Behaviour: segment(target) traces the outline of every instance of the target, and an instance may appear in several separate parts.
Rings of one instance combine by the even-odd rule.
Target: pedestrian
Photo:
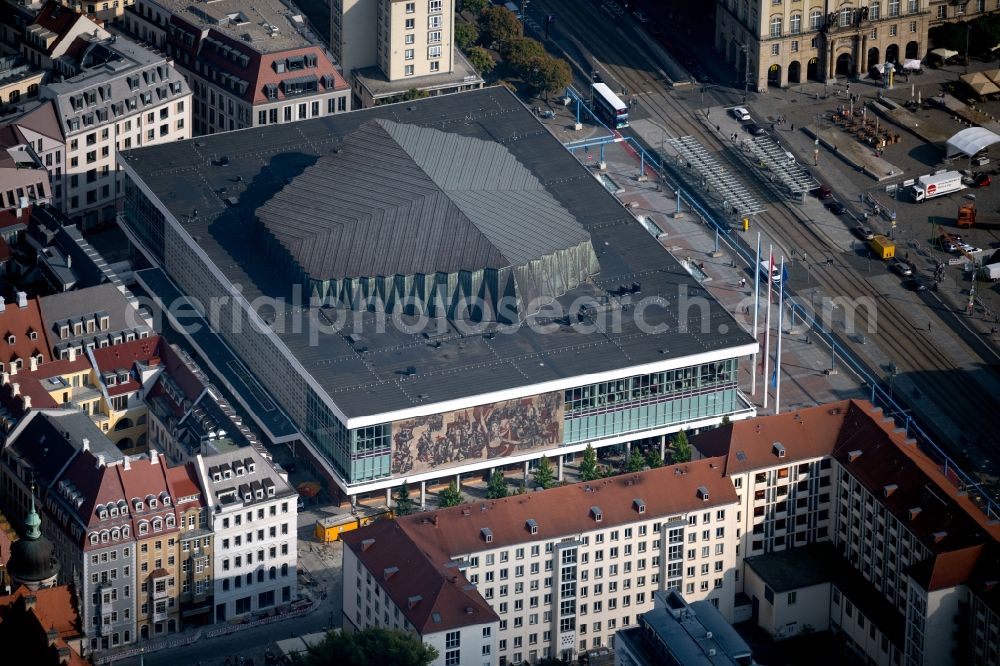
[[[932,323],[929,319],[927,327],[928,332],[931,332],[932,324]]]
[[[795,126],[793,122],[790,126],[790,131],[793,132],[794,132],[795,128]]]
[[[721,128],[720,125],[717,124],[716,127],[717,132],[721,132]]]

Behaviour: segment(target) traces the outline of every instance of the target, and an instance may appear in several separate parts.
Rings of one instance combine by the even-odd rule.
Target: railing
[[[824,328],[821,320],[796,298],[793,291],[786,287],[784,300],[793,316],[798,315],[801,321],[810,323],[810,340],[819,340],[827,346],[840,362],[870,388],[870,400],[874,405],[882,407],[886,414],[904,428],[907,435],[914,438],[919,448],[939,466],[946,477],[961,491],[967,493],[990,520],[1000,520],[1000,503],[982,487],[982,482],[962,469],[950,454],[936,444],[926,429],[913,419],[907,406],[888,392],[883,382],[871,368],[855,356],[832,327]],[[718,221],[698,199],[681,186],[681,180],[669,171],[664,161],[651,154],[633,137],[626,136],[619,139],[608,139],[608,143],[623,140],[639,157],[644,170],[647,164],[669,188],[674,191],[703,222],[715,230],[718,238],[749,266],[756,265],[755,251],[724,221]],[[585,98],[572,87],[567,87],[567,95],[577,100],[590,115],[594,123],[599,124],[617,137],[617,132],[606,127],[585,104]],[[566,146],[572,150],[573,144]]]

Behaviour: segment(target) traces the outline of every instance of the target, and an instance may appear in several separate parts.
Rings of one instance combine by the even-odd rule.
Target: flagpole
[[[767,386],[769,361],[769,341],[770,327],[771,305],[771,288],[773,280],[774,263],[773,256],[773,245],[769,247],[769,258],[767,276],[768,289],[767,294],[766,314],[765,318],[764,331],[763,370],[764,393],[763,398],[763,408],[766,410],[768,402],[768,390]]]
[[[784,269],[784,258],[782,255],[781,260],[781,270],[782,280],[779,286],[779,304],[778,313],[775,370],[775,414],[779,413],[780,409],[780,393],[781,371],[781,364],[783,315]]]
[[[761,238],[759,231],[757,237],[756,257],[753,269],[754,275],[754,294],[753,335],[759,351],[758,325],[759,313],[760,260]],[[758,353],[754,351],[751,372],[752,381],[751,390],[751,396],[755,396],[756,388],[756,378]]]

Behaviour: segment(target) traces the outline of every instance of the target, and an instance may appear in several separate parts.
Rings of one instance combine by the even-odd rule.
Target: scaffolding
[[[762,204],[742,185],[737,177],[717,162],[713,155],[696,139],[690,135],[669,139],[667,143],[676,150],[679,162],[694,170],[701,178],[704,189],[714,191],[722,200],[727,213],[733,213],[739,217],[748,217],[766,210]]]

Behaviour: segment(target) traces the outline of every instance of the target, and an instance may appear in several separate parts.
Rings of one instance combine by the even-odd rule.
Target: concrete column
[[[835,79],[836,63],[834,52],[834,43],[832,39],[828,49],[828,80],[832,80]]]
[[[558,455],[557,458],[558,475],[557,478],[559,482],[563,481],[564,477],[564,455]]]
[[[631,449],[632,447],[631,442],[626,442],[626,462],[631,456]]]
[[[666,447],[666,435],[661,435],[659,447],[661,459],[665,459]]]
[[[524,463],[524,468],[523,479],[525,484],[527,484],[529,477],[529,461],[526,460]]]
[[[426,509],[426,481],[420,481],[420,505],[421,509]]]
[[[455,478],[456,487],[460,490],[461,488],[461,475],[462,474],[458,473]]]
[[[386,488],[386,505],[390,507],[391,503],[392,495],[391,497],[392,489],[390,488]]]
[[[356,507],[357,505],[357,496],[355,495],[351,495],[350,498],[350,502],[352,507]]]
[[[855,41],[855,46],[857,54],[855,59],[854,68],[855,75],[858,76],[865,70],[862,69],[866,55],[866,51],[867,35],[859,35]]]

